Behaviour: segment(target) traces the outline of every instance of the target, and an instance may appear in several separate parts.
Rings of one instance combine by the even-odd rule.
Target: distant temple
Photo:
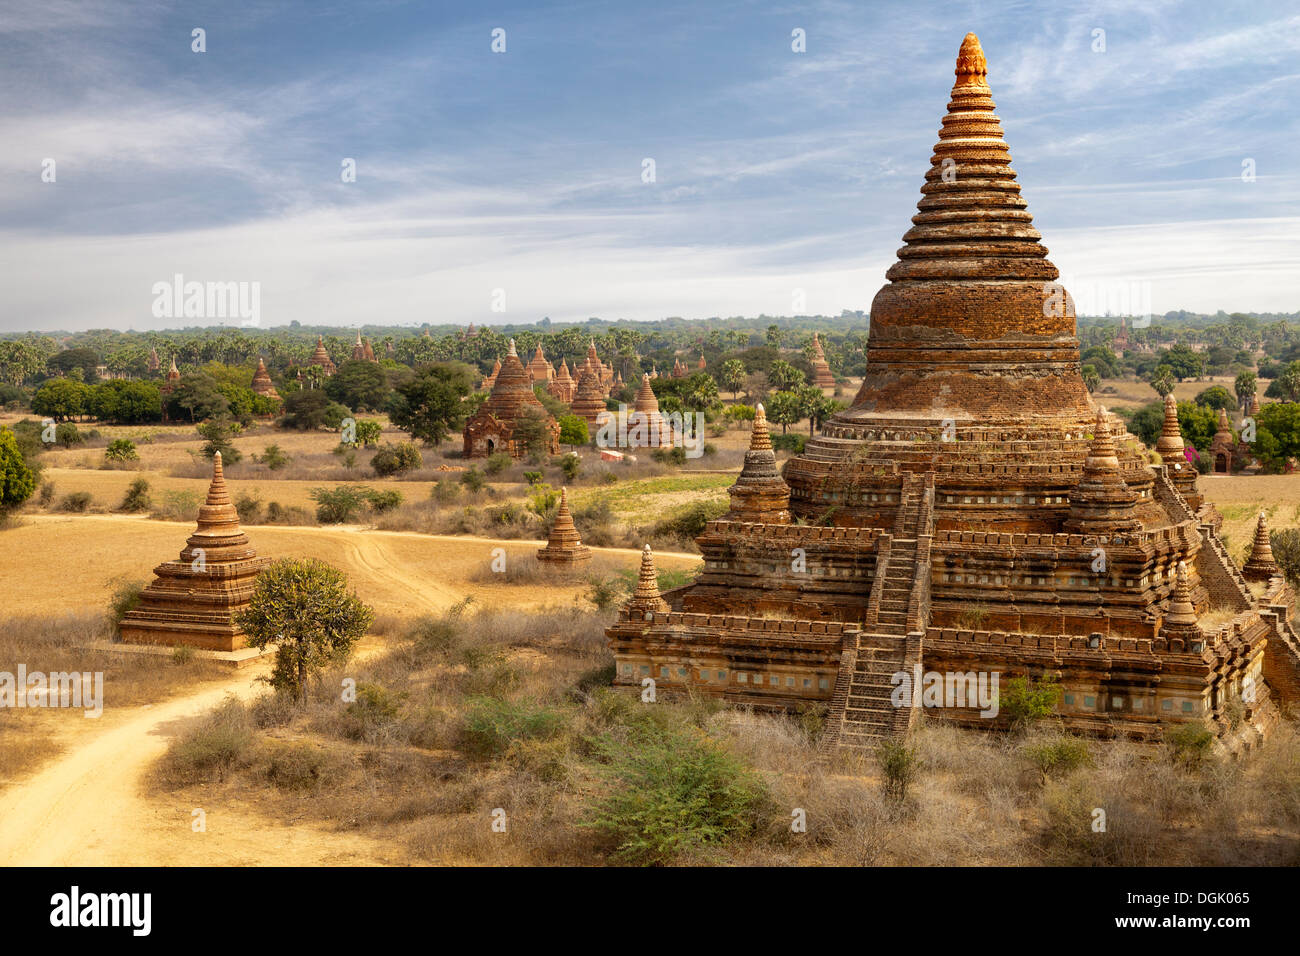
[[[544,355],[542,346],[540,342],[528,367],[532,382],[536,384],[550,382],[554,372]]]
[[[567,500],[567,488],[562,488],[560,500],[555,520],[548,538],[548,544],[537,552],[538,560],[558,568],[570,568],[583,565],[591,559],[591,549],[582,544],[579,534],[574,524]]]
[[[322,368],[326,377],[329,377],[336,373],[337,368],[331,359],[323,344],[323,338],[318,334],[318,341],[314,351],[308,362],[308,365],[316,365]]]
[[[811,365],[813,372],[813,384],[819,388],[826,389],[835,387],[835,380],[825,356],[824,351],[817,332],[813,332]]]
[[[141,592],[138,605],[126,614],[119,628],[124,642],[138,644],[186,645],[204,650],[235,651],[247,645],[246,637],[234,621],[235,614],[246,607],[251,598],[257,574],[269,561],[257,555],[242,530],[224,481],[221,456],[218,452],[213,459],[213,475],[205,503],[200,507],[197,526],[177,560],[164,562],[154,569],[155,580]]]
[[[520,417],[532,413],[543,420],[546,433],[544,451],[550,455],[559,454],[559,425],[545,409],[533,391],[531,375],[519,360],[513,338],[506,359],[497,373],[490,395],[465,425],[463,453],[465,458],[487,457],[499,451],[505,452],[516,458],[524,458],[528,451],[516,430]]]
[[[971,33],[961,44],[954,85],[911,229],[872,304],[864,381],[851,407],[836,414],[778,474],[760,416],[726,515],[709,523],[697,539],[705,564],[695,583],[660,594],[647,551],[637,593],[606,632],[616,660],[615,685],[638,693],[649,678],[660,695],[704,695],[759,709],[794,711],[814,704],[827,708],[823,746],[870,750],[883,739],[904,737],[920,713],[968,727],[1005,727],[1008,716],[974,701],[976,676],[1057,681],[1056,715],[1069,732],[1153,742],[1188,722],[1201,722],[1230,750],[1254,745],[1278,717],[1275,701],[1300,702],[1300,641],[1289,620],[1294,595],[1269,564],[1262,525],[1257,529],[1250,585],[1218,535],[1223,516],[1201,499],[1168,403],[1157,465],[1120,418],[1093,404],[1082,378],[1074,308],[1026,210],[987,82],[985,57]],[[922,694],[922,677],[933,673],[952,694]]]
[[[560,401],[568,404],[572,403],[575,397],[577,388],[577,382],[571,375],[566,361],[562,358],[559,369],[547,385],[548,394]]]
[[[275,388],[263,359],[259,357],[258,366],[253,378],[251,387],[253,392],[261,396],[278,402],[281,398]]]

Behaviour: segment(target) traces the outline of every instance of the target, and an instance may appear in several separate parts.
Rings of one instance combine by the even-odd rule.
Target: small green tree
[[[1148,382],[1161,398],[1171,393],[1177,383],[1173,369],[1167,365],[1159,365]]]
[[[139,460],[139,455],[135,445],[131,440],[124,438],[118,438],[111,441],[105,450],[104,459],[110,462],[125,462]]]
[[[915,750],[911,749],[896,741],[886,740],[879,745],[876,756],[882,775],[882,785],[887,797],[899,803],[905,802],[908,787],[918,773],[918,762]]]
[[[423,462],[422,457],[416,445],[412,442],[402,442],[395,445],[385,444],[379,447],[371,461],[371,466],[377,475],[381,477],[404,474],[422,466]]]
[[[203,422],[197,426],[198,434],[206,440],[200,453],[211,461],[219,451],[225,465],[233,465],[242,458],[242,453],[232,444],[232,439],[242,431],[242,427],[231,418],[217,418]]]
[[[769,420],[782,426],[782,434],[786,433],[789,426],[799,421],[802,416],[803,405],[798,394],[790,391],[778,391],[770,395],[766,411]]]
[[[373,621],[373,610],[350,592],[346,576],[338,569],[318,559],[280,559],[259,572],[248,607],[236,615],[236,624],[248,635],[249,645],[260,649],[272,644],[278,645],[270,683],[279,691],[289,693],[295,701],[304,702],[308,680],[329,664],[344,661]]]
[[[23,504],[34,492],[36,487],[36,477],[24,458],[19,448],[13,431],[8,428],[0,428],[0,513]]]
[[[744,363],[739,359],[734,358],[725,360],[720,367],[721,384],[727,391],[731,392],[734,400],[745,383],[747,372]]]
[[[290,459],[277,444],[272,444],[265,447],[263,454],[260,459],[260,463],[266,465],[270,470],[274,471],[282,469],[289,463]]]
[[[579,416],[570,414],[562,416],[558,420],[560,428],[560,443],[572,446],[586,445],[590,439],[587,421]]]

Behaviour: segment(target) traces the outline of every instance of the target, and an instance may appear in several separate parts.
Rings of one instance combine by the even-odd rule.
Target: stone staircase
[[[928,613],[930,536],[932,532],[933,474],[919,475],[907,472],[904,476],[898,511],[892,535],[882,536],[876,576],[862,630],[846,638],[829,715],[825,745],[864,749],[874,747],[879,741],[904,736],[915,717],[914,707],[896,708],[890,698],[896,687],[891,678],[901,670],[910,674],[921,659],[921,646]]]

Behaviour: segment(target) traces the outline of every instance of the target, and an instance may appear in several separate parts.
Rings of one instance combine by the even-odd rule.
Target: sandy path
[[[308,865],[385,862],[390,851],[354,834],[339,834],[307,826],[281,827],[239,807],[217,801],[206,807],[206,832],[192,832],[192,807],[145,797],[140,793],[143,776],[188,719],[204,713],[230,693],[247,699],[262,686],[255,683],[261,668],[248,668],[219,685],[163,703],[138,707],[119,724],[92,737],[34,776],[0,794],[0,866],[135,865]]]

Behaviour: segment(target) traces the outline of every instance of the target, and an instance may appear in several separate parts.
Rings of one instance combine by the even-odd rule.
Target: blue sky
[[[152,284],[181,272],[187,280],[260,282],[263,325],[517,321],[793,313],[796,289],[812,313],[868,308],[909,224],[951,86],[954,57],[966,31],[978,32],[989,60],[989,79],[1030,211],[1081,309],[1090,291],[1144,284],[1154,309],[1290,311],[1300,308],[1300,108],[1300,13],[1292,3],[700,3],[141,3],[37,0],[0,5],[0,263],[0,329],[177,326],[151,317]],[[340,182],[342,159],[356,159],[357,182]],[[191,52],[192,28],[205,29],[207,52]],[[505,29],[506,52],[492,53],[492,29]],[[56,182],[41,182],[43,159],[56,160]],[[791,51],[793,29],[806,31],[806,53]],[[643,159],[655,160],[655,182],[642,182]],[[495,290],[504,289],[505,313],[491,311]],[[1254,160],[1255,181],[1242,182],[1243,161]]]

